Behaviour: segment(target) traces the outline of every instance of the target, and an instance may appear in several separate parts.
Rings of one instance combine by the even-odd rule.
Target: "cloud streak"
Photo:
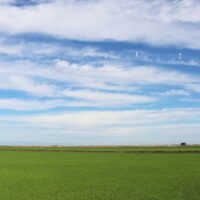
[[[96,1],[68,1],[58,0],[47,3],[43,3],[36,6],[31,6],[23,8],[7,5],[2,5],[0,8],[1,15],[0,22],[1,31],[11,33],[30,33],[34,32],[62,37],[71,39],[82,40],[105,40],[109,39],[121,41],[144,42],[155,45],[172,45],[193,48],[200,48],[199,25],[200,19],[198,14],[200,9],[200,3],[196,0],[188,2],[180,0],[169,3],[167,0],[154,0],[150,2],[146,0],[130,0],[116,1],[112,0],[108,2],[104,0]]]
[[[10,132],[2,138],[5,143],[12,132],[15,136],[16,130],[22,139],[16,142],[22,144],[32,143],[37,144],[62,144],[85,144],[85,139],[88,144],[99,144],[94,138],[100,138],[100,144],[120,144],[126,144],[152,144],[152,140],[156,144],[166,144],[179,142],[183,139],[195,143],[199,143],[199,138],[198,133],[200,129],[198,122],[200,115],[199,109],[164,109],[162,110],[143,110],[121,111],[83,111],[52,114],[43,114],[31,116],[27,115],[23,116],[8,116],[0,117],[0,125],[1,129],[5,128],[10,122],[17,124],[15,132],[10,127]],[[29,135],[26,134],[29,129]],[[50,138],[47,141],[46,138]]]
[[[196,0],[176,0],[172,1],[164,0],[91,0],[82,1],[76,0],[34,0],[28,1],[0,0],[0,130],[0,140],[2,144],[69,144],[65,142],[70,140],[70,144],[142,144],[180,143],[180,141],[193,142],[199,141],[200,100],[200,72],[199,63],[200,33],[199,18],[200,3]]]

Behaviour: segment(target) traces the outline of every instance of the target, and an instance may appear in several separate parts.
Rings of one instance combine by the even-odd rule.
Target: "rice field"
[[[44,151],[36,152],[26,150],[22,151],[10,151],[8,150],[0,151],[0,199],[5,200],[60,200],[131,200],[199,200],[200,198],[200,154],[196,153],[141,153],[130,153],[82,152],[62,152]]]

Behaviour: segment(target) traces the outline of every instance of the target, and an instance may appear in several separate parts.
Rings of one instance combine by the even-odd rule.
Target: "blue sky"
[[[192,144],[200,142],[200,2],[195,0],[80,0],[0,0],[0,144],[25,145],[49,145],[53,144],[68,145],[119,145],[164,144],[176,144],[184,141]]]

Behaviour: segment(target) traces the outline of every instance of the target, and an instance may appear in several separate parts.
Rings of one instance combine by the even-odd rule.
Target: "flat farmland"
[[[200,147],[199,145],[193,146],[195,145],[191,145],[186,146],[0,146],[0,152],[1,150],[10,151],[43,151],[62,152],[60,151],[67,152],[95,152],[104,153],[102,152],[109,153],[200,153]]]
[[[4,150],[0,151],[0,199],[5,200],[9,199],[24,200],[117,200],[191,200],[200,200],[200,154],[196,153],[128,153],[86,152],[62,152],[44,151],[38,152],[27,148],[22,151],[16,151]]]

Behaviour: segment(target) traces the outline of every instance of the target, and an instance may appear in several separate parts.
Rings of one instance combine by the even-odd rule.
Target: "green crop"
[[[91,200],[200,200],[200,154],[185,153],[179,154],[149,154],[100,153],[47,152],[34,152],[0,151],[0,199],[3,200]]]

